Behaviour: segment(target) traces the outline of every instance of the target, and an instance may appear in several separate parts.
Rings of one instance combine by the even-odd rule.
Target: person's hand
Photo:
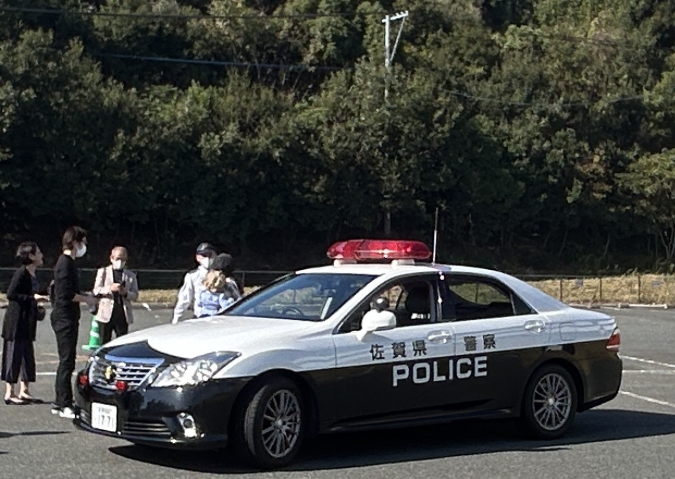
[[[34,299],[39,302],[44,301],[48,301],[49,299],[50,298],[46,295],[34,294]]]
[[[92,306],[96,305],[98,302],[98,298],[94,297],[96,296],[91,296],[87,295],[89,296],[85,296],[85,300],[87,304],[87,305]]]
[[[113,283],[110,288],[111,292],[118,293],[120,293],[120,289],[124,287],[119,284],[120,283]]]

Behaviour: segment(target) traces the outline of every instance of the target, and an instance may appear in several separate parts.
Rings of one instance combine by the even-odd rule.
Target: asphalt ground
[[[51,415],[49,405],[9,406],[0,403],[0,478],[145,478],[149,479],[188,478],[209,478],[227,476],[297,478],[362,478],[371,479],[480,477],[485,478],[603,478],[675,478],[675,311],[636,309],[620,310],[604,309],[616,317],[622,330],[624,369],[622,389],[616,400],[577,416],[574,425],[564,438],[549,443],[522,439],[511,422],[472,422],[392,431],[324,436],[305,444],[298,462],[286,470],[261,473],[242,467],[229,451],[205,452],[166,451],[134,446],[124,441],[79,431],[67,420]],[[33,394],[49,402],[53,397],[54,372],[57,364],[54,336],[48,323],[40,324],[36,346],[39,377],[32,390]],[[138,309],[132,330],[170,322],[170,310]],[[90,315],[83,312],[79,345],[88,343]],[[87,352],[80,348],[79,366],[86,360]]]

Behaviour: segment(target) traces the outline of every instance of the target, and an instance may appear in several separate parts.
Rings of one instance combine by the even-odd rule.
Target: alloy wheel
[[[533,405],[534,418],[540,427],[548,431],[555,431],[563,426],[569,418],[571,411],[573,402],[572,391],[566,379],[558,373],[550,373],[541,377],[534,389],[534,393],[532,399]]]
[[[278,391],[271,396],[266,405],[263,413],[261,434],[263,446],[269,455],[275,458],[282,458],[291,452],[298,440],[301,427],[301,410],[299,401],[293,392],[284,389]]]

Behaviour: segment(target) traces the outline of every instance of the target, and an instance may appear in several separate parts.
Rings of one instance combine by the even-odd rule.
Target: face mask
[[[85,244],[81,244],[76,250],[76,258],[80,258],[84,256],[86,254],[87,250],[87,245]]]
[[[207,269],[211,266],[212,261],[211,258],[202,258],[199,260],[199,264],[203,267]]]
[[[112,263],[113,269],[117,270],[121,270],[124,269],[125,265],[125,261],[119,259],[117,260],[113,260]]]

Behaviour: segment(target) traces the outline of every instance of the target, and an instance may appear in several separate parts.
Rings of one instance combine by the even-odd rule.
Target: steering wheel
[[[287,315],[304,317],[305,316],[301,310],[299,308],[291,306],[290,306],[283,308],[282,313],[283,315]]]

